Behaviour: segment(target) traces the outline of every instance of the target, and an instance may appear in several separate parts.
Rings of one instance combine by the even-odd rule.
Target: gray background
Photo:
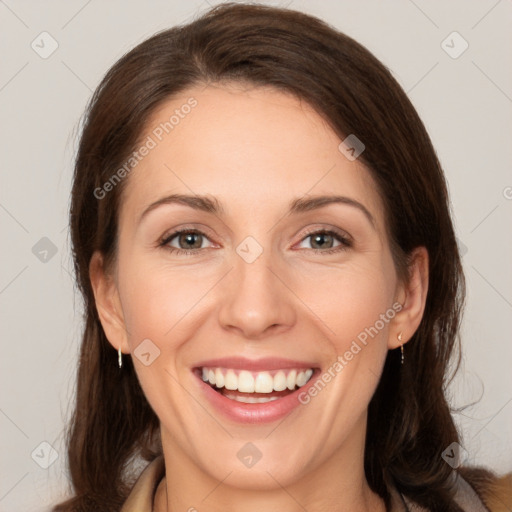
[[[45,1],[0,0],[1,65],[0,69],[1,163],[0,221],[4,246],[0,271],[1,345],[0,425],[1,435],[0,511],[29,511],[45,510],[66,491],[63,427],[70,410],[81,325],[80,300],[73,288],[67,226],[67,213],[77,124],[89,97],[108,68],[124,53],[156,31],[189,20],[215,1]],[[479,401],[455,416],[463,431],[463,445],[470,463],[488,465],[501,472],[512,470],[512,379],[511,375],[512,291],[511,255],[512,162],[512,4],[510,0],[431,2],[420,0],[373,1],[295,0],[291,2],[269,2],[316,14],[364,44],[391,69],[410,97],[426,125],[447,174],[453,206],[454,220],[461,246],[468,283],[468,304],[463,327],[464,365],[450,389],[454,407]],[[464,41],[449,34],[456,30],[469,45],[465,52],[453,59],[464,47]],[[47,59],[40,55],[51,50],[52,37],[59,46]]]

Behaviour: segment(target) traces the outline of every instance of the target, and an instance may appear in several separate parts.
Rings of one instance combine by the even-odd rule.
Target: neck
[[[386,512],[383,500],[370,489],[366,480],[363,463],[364,447],[364,434],[358,443],[353,439],[348,439],[330,458],[314,469],[295,481],[284,486],[272,475],[268,472],[268,485],[263,489],[252,489],[236,487],[230,479],[232,473],[218,476],[218,480],[205,472],[194,463],[162,427],[162,442],[166,471],[166,476],[159,485],[155,497],[154,512],[174,512],[179,510],[209,512],[232,512],[240,510],[247,512],[259,512],[263,510],[280,510],[280,512],[302,512],[306,510],[321,510],[327,512],[349,511],[354,512]]]

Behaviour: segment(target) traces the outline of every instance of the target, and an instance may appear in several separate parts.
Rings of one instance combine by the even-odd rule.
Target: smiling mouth
[[[218,367],[201,367],[195,369],[196,375],[218,393],[231,400],[248,404],[254,404],[270,402],[289,395],[308,383],[314,372],[313,368],[287,369],[263,371],[259,372]]]

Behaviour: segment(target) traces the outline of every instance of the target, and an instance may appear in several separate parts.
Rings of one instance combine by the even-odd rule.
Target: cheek
[[[142,261],[138,265],[135,257],[122,268],[120,264],[120,273],[123,277],[123,283],[120,287],[122,304],[125,322],[129,335],[131,344],[136,344],[138,339],[150,338],[158,345],[172,346],[173,339],[177,339],[176,333],[181,329],[180,323],[192,310],[201,309],[200,300],[215,282],[214,276],[207,277],[198,272],[184,271],[180,268],[163,265],[150,265]]]
[[[184,426],[183,414],[176,414],[177,411],[186,411],[189,406],[186,396],[175,383],[182,377],[181,349],[193,336],[197,322],[190,322],[201,310],[201,299],[216,280],[212,276],[208,277],[196,272],[185,271],[169,266],[155,263],[133,256],[124,262],[119,261],[119,275],[123,277],[119,285],[124,318],[128,336],[128,342],[138,378],[147,399],[159,417],[165,419],[167,424],[172,426],[173,431],[177,431]]]
[[[309,268],[307,272],[297,273],[297,294],[314,313],[325,327],[324,332],[338,355],[348,350],[353,340],[359,339],[364,341],[366,332],[368,339],[385,338],[391,316],[387,314],[392,306],[393,301],[395,277],[393,265],[385,255],[379,257],[376,253],[343,266]],[[368,336],[368,330],[372,331],[372,336]],[[376,325],[377,332],[373,329]]]

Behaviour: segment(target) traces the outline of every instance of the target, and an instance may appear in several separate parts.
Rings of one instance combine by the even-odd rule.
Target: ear
[[[121,347],[122,352],[129,353],[126,330],[122,308],[116,283],[114,277],[106,271],[103,256],[101,252],[95,251],[92,257],[89,266],[89,275],[94,294],[96,306],[101,323],[106,336],[111,345],[117,350]]]
[[[400,284],[397,290],[397,296],[396,301],[403,306],[391,321],[393,326],[390,332],[390,337],[388,341],[388,348],[393,349],[397,348],[411,339],[419,326],[424,312],[428,289],[429,273],[429,262],[428,253],[425,247],[418,247],[412,250],[409,269],[409,281]],[[400,333],[403,335],[401,341],[397,340]]]

